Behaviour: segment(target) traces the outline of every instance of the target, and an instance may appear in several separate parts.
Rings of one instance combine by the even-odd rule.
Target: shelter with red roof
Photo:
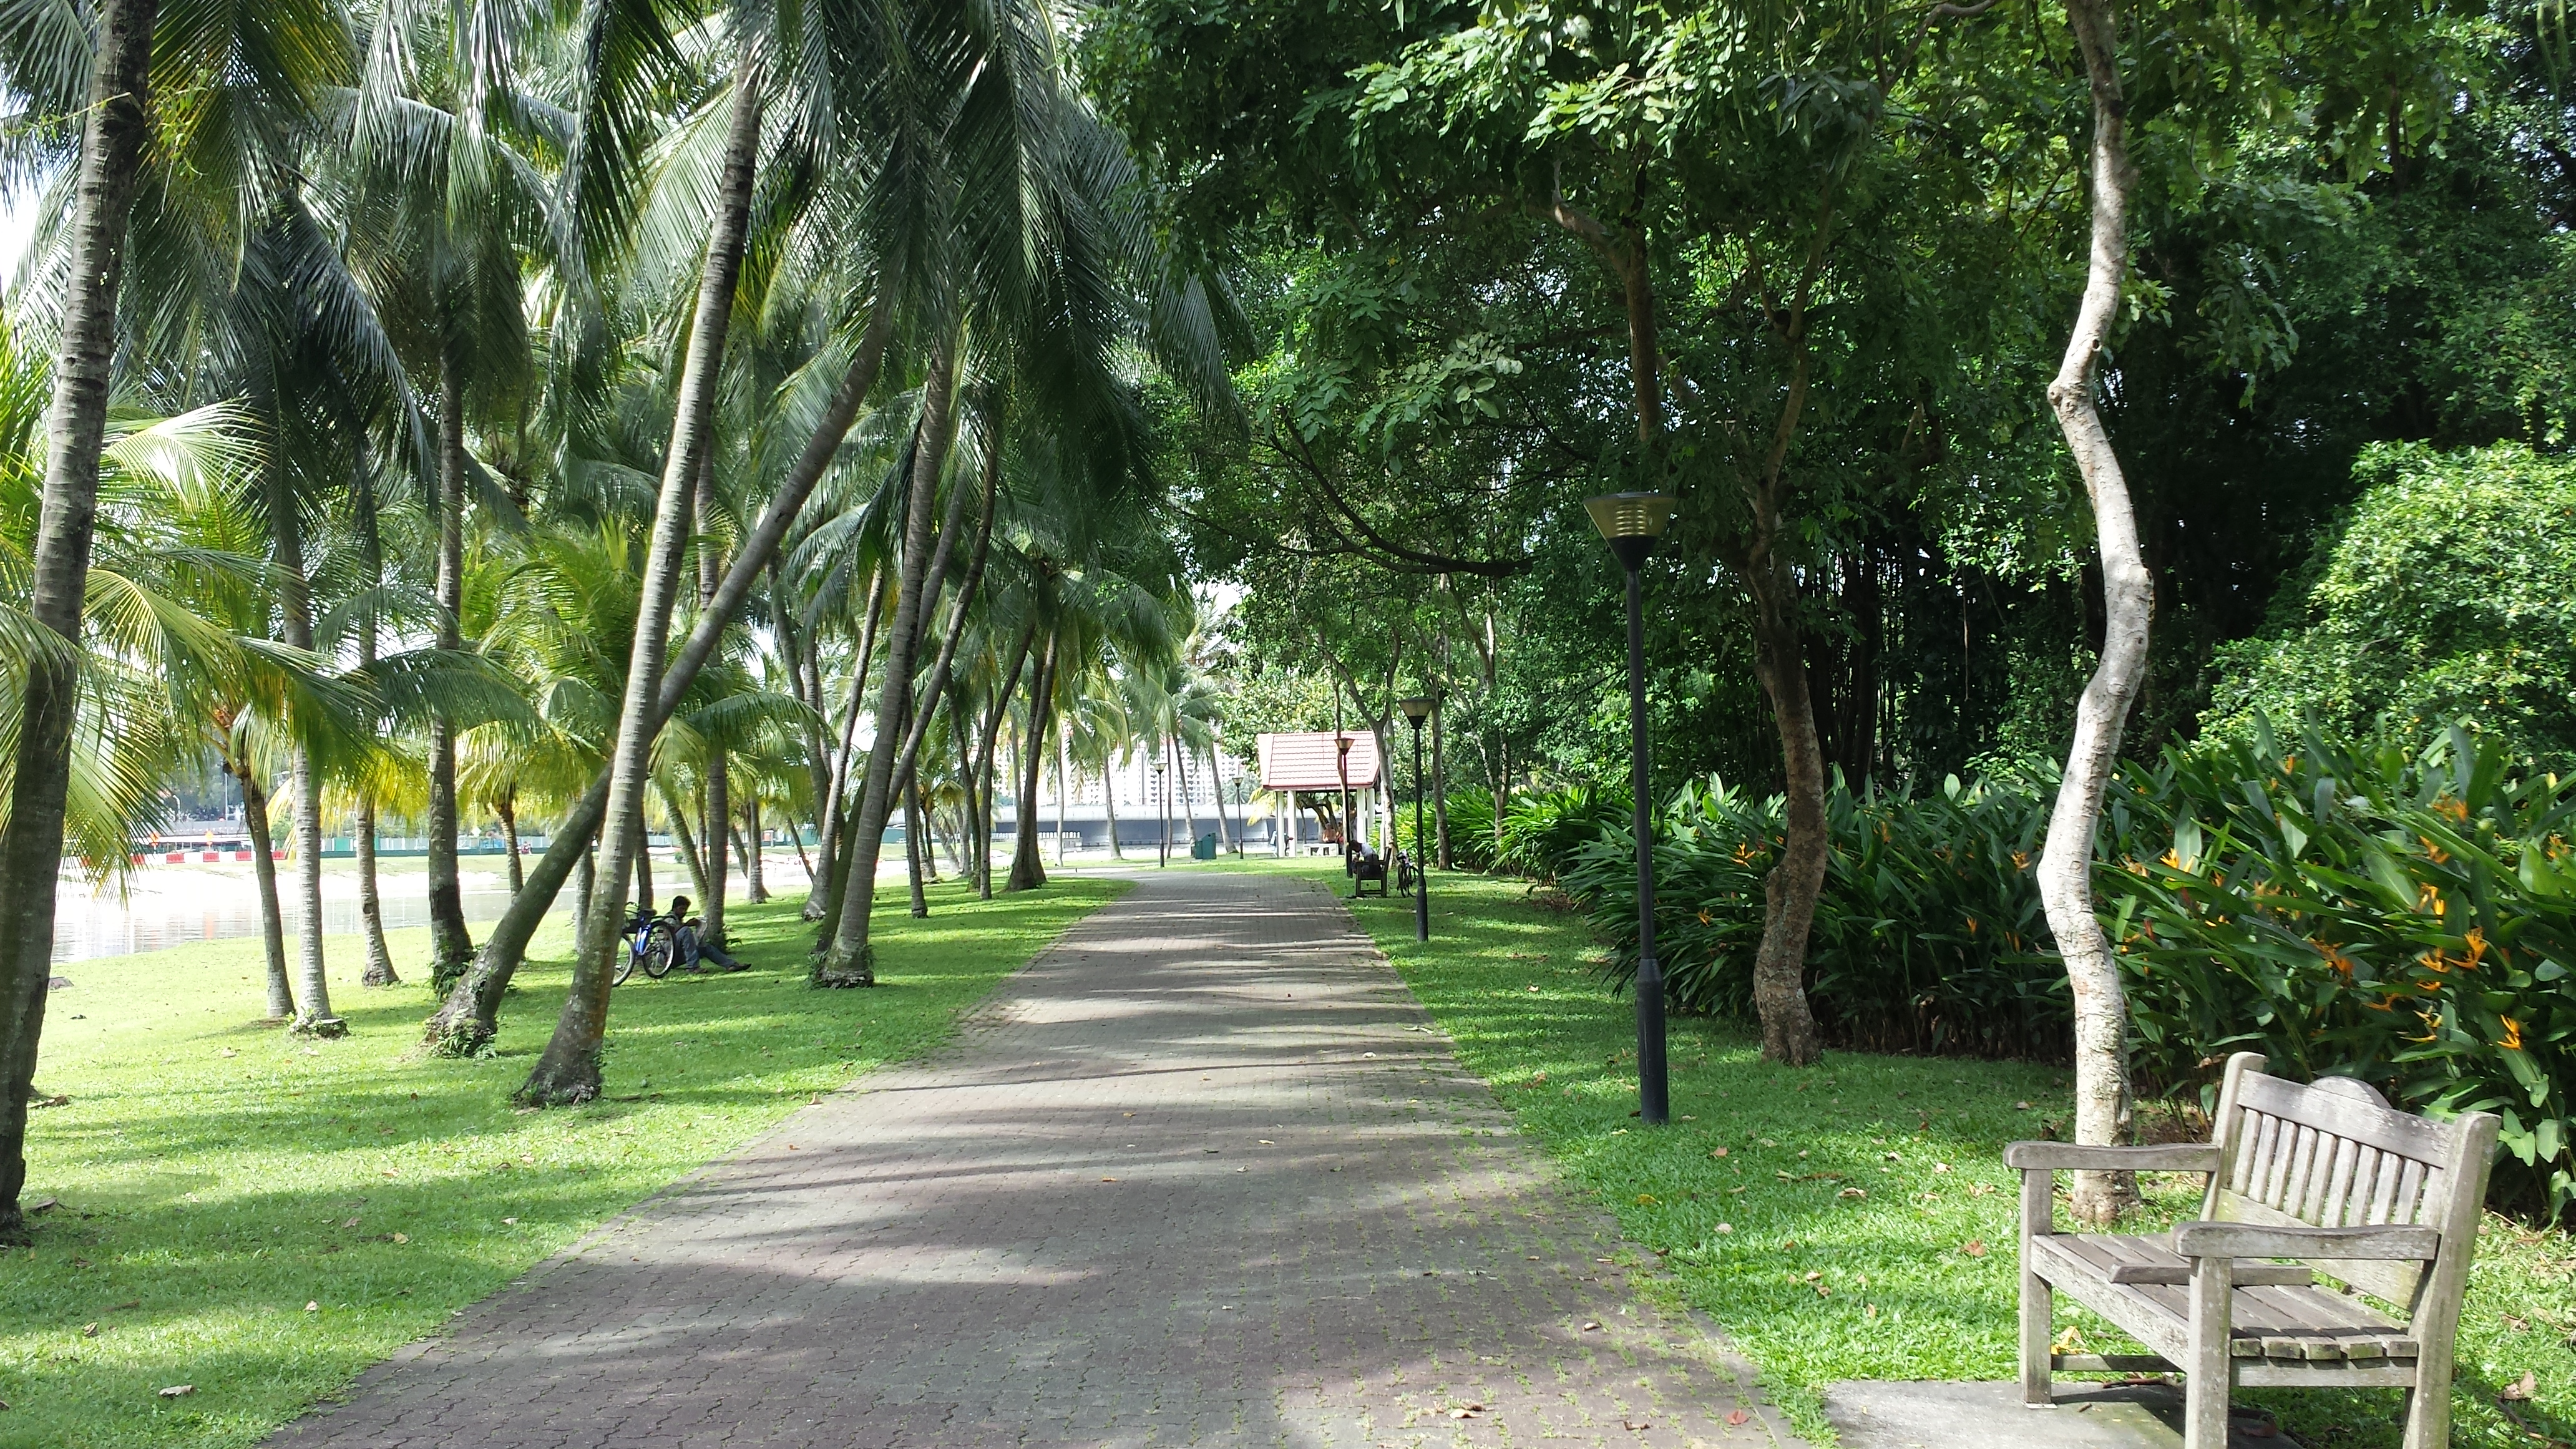
[[[1362,822],[1362,839],[1368,836],[1367,821],[1378,820],[1378,844],[1383,848],[1385,835],[1383,762],[1376,735],[1368,730],[1262,733],[1257,741],[1259,784],[1285,804],[1286,827],[1280,836],[1283,853],[1338,846],[1342,838],[1343,800],[1348,795],[1351,817]],[[1307,811],[1314,813],[1311,822],[1300,817]]]

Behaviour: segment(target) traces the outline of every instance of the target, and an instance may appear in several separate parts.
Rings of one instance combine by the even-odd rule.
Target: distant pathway
[[[271,1442],[296,1446],[761,1446],[1775,1444],[1774,1431],[1696,1324],[1649,1308],[1627,1292],[1608,1216],[1565,1191],[1337,904],[1310,882],[1284,875],[1156,873],[1015,975],[933,1059],[871,1076],[630,1214],[358,1381],[349,1401],[299,1421]]]

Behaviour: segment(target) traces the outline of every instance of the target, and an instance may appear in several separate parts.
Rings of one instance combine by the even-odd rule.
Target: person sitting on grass
[[[691,900],[684,895],[674,895],[668,916],[673,928],[675,964],[695,972],[706,969],[700,962],[710,962],[726,971],[743,971],[747,966],[733,958],[720,947],[703,940],[700,933],[702,921],[689,915]]]

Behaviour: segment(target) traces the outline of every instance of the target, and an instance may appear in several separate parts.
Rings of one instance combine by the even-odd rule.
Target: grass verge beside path
[[[496,1057],[467,1063],[427,1058],[415,1048],[430,1002],[420,985],[363,991],[356,937],[332,940],[334,1003],[352,1024],[347,1040],[308,1043],[262,1022],[261,949],[255,937],[59,967],[75,984],[52,995],[38,1087],[71,1100],[33,1114],[28,1201],[61,1200],[36,1218],[37,1246],[0,1258],[0,1446],[87,1449],[245,1445],[631,1204],[770,1128],[798,1106],[871,1068],[917,1055],[946,1037],[956,1016],[1080,918],[1128,889],[1124,882],[1078,879],[984,903],[955,886],[933,891],[933,916],[912,920],[895,888],[882,897],[876,930],[883,984],[870,991],[810,991],[798,902],[728,909],[734,953],[755,969],[617,987],[607,1061],[609,1099],[575,1110],[513,1111],[507,1099],[549,1034],[569,979],[561,927],[540,940],[557,959],[530,962],[506,1004]],[[414,982],[425,976],[426,930],[394,937],[397,966]],[[166,1400],[157,1391],[186,1383],[195,1393]]]
[[[1455,1043],[1463,1064],[1492,1084],[1519,1124],[1619,1218],[1625,1235],[1665,1269],[1639,1283],[1709,1314],[1746,1352],[1801,1434],[1832,1442],[1817,1408],[1820,1387],[1840,1378],[1990,1380],[2015,1377],[2016,1178],[2000,1160],[2005,1142],[2067,1131],[2072,1109],[2065,1071],[2031,1064],[1830,1053],[1819,1068],[1792,1071],[1760,1062],[1758,1037],[1734,1022],[1676,1018],[1669,1033],[1674,1124],[1647,1132],[1635,1121],[1634,1002],[1607,994],[1595,972],[1602,955],[1579,917],[1535,901],[1521,883],[1473,876],[1435,878],[1431,945],[1415,943],[1411,900],[1352,902],[1355,914]],[[2569,1440],[2576,1390],[2576,1243],[2490,1216],[2485,1226],[2462,1331],[2455,1445],[2526,1447]],[[2398,1443],[2396,1391],[2245,1393],[2312,1449],[2373,1449]],[[2150,1182],[2156,1208],[2169,1215],[2197,1204],[2200,1178],[2175,1176]],[[2515,1407],[2542,1436],[2516,1430],[2495,1400],[2529,1371],[2536,1397]],[[2060,1312],[2099,1348],[2108,1332]]]

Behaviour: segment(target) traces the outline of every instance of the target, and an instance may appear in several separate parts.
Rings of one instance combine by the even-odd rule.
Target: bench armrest
[[[2190,1258],[2284,1258],[2362,1260],[2432,1261],[2439,1251],[2440,1232],[2424,1226],[2289,1227],[2227,1222],[2201,1221],[2177,1225],[2172,1239],[2175,1253]]]
[[[2021,1141],[2008,1144],[2004,1158],[2009,1167],[2026,1171],[2054,1169],[2215,1172],[2220,1164],[2216,1145],[2187,1143],[2145,1146],[2084,1146],[2052,1141]]]

